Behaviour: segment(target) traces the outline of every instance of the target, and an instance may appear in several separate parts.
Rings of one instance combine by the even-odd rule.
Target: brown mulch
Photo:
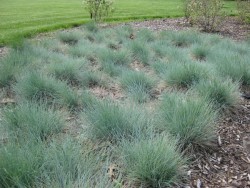
[[[115,100],[122,100],[126,97],[123,94],[121,89],[119,85],[117,84],[113,84],[113,85],[108,87],[108,88],[98,86],[90,88],[90,92],[95,96],[102,99],[105,98],[107,98]]]
[[[130,24],[133,28],[138,29],[144,28],[149,29],[153,31],[172,30],[172,31],[191,30],[200,30],[197,28],[192,27],[188,24],[184,18],[169,18],[165,19],[159,19],[142,21],[138,21],[121,24],[122,25]],[[218,34],[224,37],[228,37],[235,40],[243,40],[249,37],[250,31],[250,25],[246,25],[241,23],[236,17],[227,17],[222,24],[221,28],[220,26],[220,31],[216,32],[216,34]]]
[[[217,135],[218,137],[218,146],[215,151],[211,154],[204,154],[200,156],[190,168],[188,173],[190,182],[186,187],[196,187],[231,188],[243,188],[250,187],[250,100],[242,99],[241,104],[234,109],[227,113],[220,121]]]

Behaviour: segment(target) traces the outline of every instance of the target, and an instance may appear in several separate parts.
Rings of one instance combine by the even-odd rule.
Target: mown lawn
[[[81,0],[73,0],[69,1],[65,0],[56,0],[52,1],[46,0],[20,0],[16,1],[12,0],[0,0],[0,45],[5,45],[14,42],[20,38],[33,35],[40,32],[52,30],[59,28],[65,28],[84,23],[89,20],[87,12],[83,8]],[[115,7],[116,11],[110,19],[110,21],[115,21],[130,20],[148,18],[177,17],[183,16],[182,5],[182,0],[157,0],[153,1],[149,0],[115,0]],[[227,2],[225,4],[225,8],[228,13],[232,15],[236,14],[234,2]]]
[[[193,159],[193,152],[203,152],[216,147],[218,123],[223,115],[240,103],[240,86],[249,87],[250,83],[250,44],[245,42],[236,42],[229,39],[223,39],[219,36],[189,31],[183,32],[166,31],[155,33],[144,29],[137,31],[128,26],[101,29],[92,24],[85,24],[84,26],[70,31],[61,31],[52,36],[26,42],[11,50],[0,62],[0,187],[36,187],[40,188],[59,187],[107,187],[111,188],[134,187],[150,187],[161,188],[184,183],[187,173],[187,166]]]

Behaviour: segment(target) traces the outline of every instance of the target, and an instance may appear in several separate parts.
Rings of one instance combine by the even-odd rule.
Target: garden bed
[[[154,31],[158,31],[169,30],[173,31],[192,30],[199,30],[198,28],[192,27],[191,26],[185,19],[186,18],[169,18],[165,19],[162,19],[150,20],[138,22],[137,21],[128,23],[134,28],[137,29],[145,28]],[[249,38],[250,29],[249,24],[244,24],[236,17],[226,17],[216,33],[217,34],[221,35],[222,37],[226,37],[230,38],[234,40],[242,41],[247,39],[248,36]]]
[[[234,41],[220,36],[191,31],[186,27],[188,31],[165,31],[153,32],[149,30],[167,29],[166,20],[155,21],[148,28],[148,22],[132,23],[132,27],[127,26],[99,28],[92,24],[88,24],[70,31],[63,31],[26,42],[21,46],[11,50],[1,59],[0,70],[0,103],[1,107],[0,116],[0,148],[2,155],[0,162],[0,186],[5,187],[15,186],[56,187],[168,187],[194,186],[223,187],[231,186],[246,187],[249,182],[249,161],[248,150],[243,144],[249,131],[249,100],[241,98],[242,94],[248,94],[250,82],[249,43]],[[149,29],[133,29],[145,27]],[[177,21],[177,25],[183,25]]]

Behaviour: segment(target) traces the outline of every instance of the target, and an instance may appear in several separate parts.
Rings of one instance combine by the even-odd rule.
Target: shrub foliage
[[[191,24],[194,24],[199,26],[205,31],[209,32],[216,31],[220,25],[223,19],[223,14],[222,10],[223,6],[223,1],[221,0],[188,0],[186,1],[188,2],[184,3],[185,7],[185,15]]]
[[[113,1],[109,0],[84,0],[83,3],[86,9],[89,13],[90,14],[90,18],[94,20],[96,22],[104,20],[102,19],[106,17],[107,17],[114,11],[113,6]]]

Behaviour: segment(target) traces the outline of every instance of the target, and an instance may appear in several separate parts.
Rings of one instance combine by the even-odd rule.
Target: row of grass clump
[[[75,31],[62,31],[52,39],[46,39],[38,41],[26,42],[22,46],[11,49],[8,55],[0,60],[0,100],[9,97],[16,102],[0,108],[0,128],[1,132],[0,149],[0,187],[120,187],[124,185],[134,187],[165,187],[185,183],[187,167],[191,159],[189,153],[206,150],[215,148],[217,121],[226,108],[231,108],[238,104],[241,86],[250,86],[249,44],[234,42],[228,39],[222,39],[215,35],[206,35],[190,31],[184,32],[169,32],[165,31],[157,34],[145,29],[136,32],[129,26],[101,29],[91,23]],[[101,98],[92,94],[92,88],[111,90],[115,86],[125,96],[118,101],[111,98]],[[158,88],[160,83],[164,83],[163,91]]]

